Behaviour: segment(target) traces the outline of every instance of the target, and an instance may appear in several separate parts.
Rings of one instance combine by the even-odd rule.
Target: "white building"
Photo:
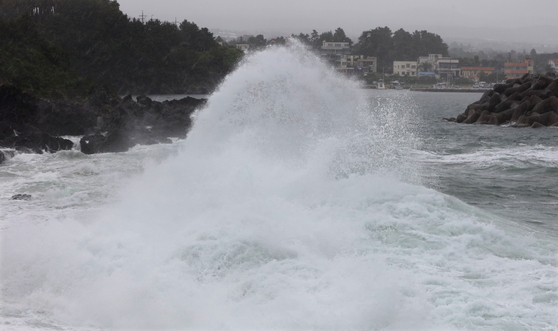
[[[553,70],[554,72],[558,72],[558,59],[553,59],[549,60],[549,63],[548,63]]]
[[[323,41],[323,44],[320,50],[320,54],[324,55],[328,55],[335,54],[335,55],[342,54],[346,55],[350,54],[351,51],[349,42],[333,42]]]
[[[415,61],[394,61],[393,64],[393,74],[401,76],[405,76],[416,77],[417,75],[417,62]]]

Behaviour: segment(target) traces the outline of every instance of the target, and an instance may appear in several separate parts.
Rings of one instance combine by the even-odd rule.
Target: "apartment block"
[[[416,77],[417,75],[417,62],[415,61],[394,61],[393,64],[393,74],[401,76],[407,76]]]
[[[504,74],[507,79],[515,79],[519,78],[528,73],[531,74],[534,72],[534,61],[530,59],[526,59],[521,62],[506,62],[504,65]]]

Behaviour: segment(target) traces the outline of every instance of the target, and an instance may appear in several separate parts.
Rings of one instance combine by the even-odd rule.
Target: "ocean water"
[[[195,114],[195,123],[187,138],[168,145],[138,146],[125,153],[85,155],[76,150],[40,155],[17,155],[0,166],[0,268],[0,330],[265,330],[558,330],[558,314],[558,130],[551,128],[538,130],[456,124],[440,120],[458,114],[481,95],[366,90],[326,68],[314,56],[294,47],[269,49],[249,57],[210,98],[206,107]],[[31,200],[10,200],[14,194],[31,194]]]

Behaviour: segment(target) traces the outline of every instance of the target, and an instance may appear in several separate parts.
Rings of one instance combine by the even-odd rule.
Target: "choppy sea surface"
[[[86,155],[76,150],[41,155],[20,154],[0,165],[0,329],[5,330],[254,330],[558,330],[558,130],[464,125],[441,120],[456,115],[481,94],[362,90],[357,84],[333,73],[312,55],[295,48],[273,48],[248,57],[195,116],[195,122],[187,138],[169,145],[137,146],[128,152]],[[15,194],[30,194],[30,200],[11,200]]]

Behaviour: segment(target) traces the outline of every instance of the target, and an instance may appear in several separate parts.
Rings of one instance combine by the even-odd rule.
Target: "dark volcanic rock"
[[[35,117],[38,111],[38,107],[37,104],[39,99],[23,92],[12,85],[0,85],[0,122],[12,123],[16,125],[23,125],[29,123],[34,123]]]
[[[469,124],[473,123],[498,125],[507,124],[514,127],[538,127],[558,125],[558,79],[553,75],[533,75],[527,74],[519,79],[508,80],[505,84],[496,84],[493,90],[488,91],[476,102],[469,105],[463,113],[457,116],[455,122]]]
[[[29,200],[33,197],[31,195],[27,194],[16,194],[11,197],[12,200]]]
[[[97,133],[86,136],[80,140],[81,151],[87,154],[107,152],[116,152],[125,151],[137,144],[147,145],[161,143],[172,143],[169,137],[185,138],[191,124],[191,116],[195,110],[205,104],[206,100],[188,97],[180,100],[157,102],[146,96],[139,96],[136,102],[128,95],[115,107],[115,111],[109,116],[101,119],[102,125],[109,133],[100,135],[102,128],[98,128]]]
[[[71,135],[73,136],[86,134],[90,130],[97,125],[97,118],[101,115],[91,107],[87,107],[82,104],[75,102],[68,102],[41,100],[40,104],[40,111],[37,115],[35,125],[45,131],[57,135]]]
[[[22,152],[42,153],[43,151],[54,152],[61,150],[70,149],[73,147],[73,143],[69,140],[57,137],[38,127],[39,122],[37,120],[41,113],[41,109],[42,101],[18,89],[11,85],[0,85],[0,147],[12,148]]]
[[[88,154],[112,152],[123,152],[134,146],[134,144],[130,137],[125,131],[121,130],[116,130],[105,135],[98,134],[85,136],[80,141],[80,145],[82,153]]]
[[[68,140],[56,137],[63,135],[83,135],[80,145],[84,153],[118,152],[125,151],[137,144],[173,143],[168,137],[185,138],[192,123],[191,116],[195,110],[203,106],[207,100],[188,97],[180,100],[157,102],[146,96],[139,96],[135,102],[131,96],[121,99],[105,87],[97,88],[88,99],[56,100],[48,100],[36,98],[10,85],[0,85],[0,147],[14,148],[19,151],[41,153],[45,151],[53,152],[64,149],[71,149],[74,145]]]
[[[0,146],[13,148],[19,151],[26,152],[31,152],[40,154],[44,151],[53,152],[72,149],[73,145],[72,141],[59,137],[55,137],[32,127],[28,127],[27,131],[19,133],[19,135],[5,138],[0,141]]]

